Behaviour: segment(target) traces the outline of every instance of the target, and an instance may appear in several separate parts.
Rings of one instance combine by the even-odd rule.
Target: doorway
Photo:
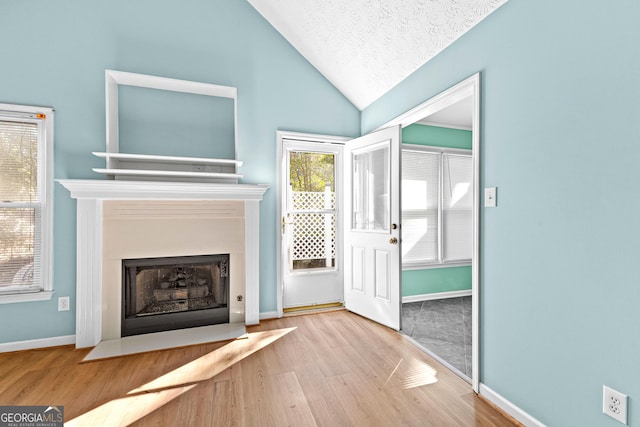
[[[278,132],[280,159],[280,183],[279,187],[281,228],[280,264],[282,302],[278,312],[340,305],[344,302],[344,274],[342,250],[342,219],[341,215],[342,197],[342,138],[312,136],[304,134]]]
[[[278,153],[280,167],[278,191],[281,238],[278,263],[278,315],[295,308],[311,309],[333,302],[344,302],[345,308],[396,330],[400,330],[400,208],[399,162],[400,148],[400,126],[395,126],[354,139],[283,132],[278,132]],[[334,163],[335,209],[299,209],[290,200],[295,189],[291,182],[297,179],[295,162],[303,158],[311,164],[315,155],[318,163]],[[335,226],[326,226],[304,231],[300,243],[307,244],[305,239],[318,236],[326,244],[331,236],[335,250],[334,260],[324,256],[295,261],[293,248],[297,246],[296,228],[297,214],[310,214],[326,217],[315,221],[321,224],[332,223],[326,216],[334,218]],[[326,189],[327,179],[318,179]],[[327,176],[331,174],[314,172],[313,174]],[[315,188],[312,192],[320,193],[320,188]]]
[[[461,376],[470,379],[472,374],[471,295],[472,235],[472,162],[471,97],[449,107],[459,110],[447,123],[433,120],[431,116],[405,128],[403,133],[402,168],[403,193],[407,195],[402,204],[403,244],[403,287],[406,298],[403,302],[403,332],[440,358]]]
[[[441,316],[441,311],[456,310],[460,313],[459,324],[470,333],[470,345],[471,349],[470,372],[465,372],[447,361],[426,345],[417,343],[422,347],[470,380],[474,391],[479,391],[479,264],[479,251],[480,173],[480,140],[479,117],[480,95],[480,75],[476,74],[405,113],[380,127],[384,128],[399,124],[405,129],[425,119],[441,127],[448,127],[453,112],[462,105],[466,105],[465,119],[471,132],[470,150],[472,170],[471,195],[471,239],[470,258],[466,267],[464,262],[450,263],[446,267],[458,265],[468,269],[470,285],[466,291],[446,292],[436,296],[409,292],[409,287],[405,280],[406,266],[403,262],[403,302],[417,303],[422,308],[435,305],[436,315]],[[406,320],[406,313],[415,307],[403,305],[403,332],[410,326]],[[441,325],[435,329],[442,336],[444,332]],[[458,299],[438,299],[442,296],[459,297]],[[405,223],[403,219],[403,246],[405,242]],[[403,200],[411,196],[404,191],[402,195]],[[466,360],[463,354],[463,365]],[[440,198],[440,204],[445,201]]]

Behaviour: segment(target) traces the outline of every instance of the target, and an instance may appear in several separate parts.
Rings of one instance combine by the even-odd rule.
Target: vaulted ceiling
[[[339,90],[360,110],[367,107],[508,0],[247,0],[251,5]]]

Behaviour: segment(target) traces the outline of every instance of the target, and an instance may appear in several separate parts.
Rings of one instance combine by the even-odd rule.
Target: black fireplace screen
[[[216,324],[229,322],[229,255],[225,254],[195,256],[137,259],[123,260],[123,304],[122,337],[132,335]]]

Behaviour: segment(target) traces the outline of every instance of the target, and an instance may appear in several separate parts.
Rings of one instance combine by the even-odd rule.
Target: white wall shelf
[[[116,178],[125,177],[162,177],[185,178],[194,178],[211,179],[222,182],[223,181],[236,181],[243,176],[239,174],[225,173],[194,172],[182,171],[153,170],[131,169],[116,169],[94,168],[92,170],[98,173],[115,176]]]
[[[106,159],[107,168],[92,168],[94,172],[100,173],[116,179],[136,178],[137,179],[168,178],[225,183],[235,183],[244,176],[235,172],[236,168],[243,163],[237,160],[190,157],[169,156],[100,152],[92,152],[95,156]]]
[[[186,163],[197,164],[220,165],[233,165],[237,167],[242,166],[243,162],[239,160],[206,158],[194,157],[166,156],[141,154],[114,153],[104,152],[93,152],[92,154],[98,157],[107,159],[108,158],[126,160],[133,160],[164,163]]]

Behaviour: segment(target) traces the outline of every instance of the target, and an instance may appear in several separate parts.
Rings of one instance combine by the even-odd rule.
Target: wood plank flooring
[[[400,334],[361,317],[343,310],[264,321],[258,326],[248,327],[249,338],[226,343],[207,344],[84,363],[79,363],[89,350],[74,350],[71,346],[0,354],[0,405],[64,405],[66,425],[75,426],[436,426],[518,426],[474,394],[468,384],[417,348]]]

